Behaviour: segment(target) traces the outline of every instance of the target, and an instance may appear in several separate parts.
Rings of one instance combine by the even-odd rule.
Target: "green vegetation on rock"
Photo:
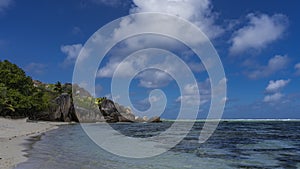
[[[16,65],[6,60],[0,62],[0,116],[9,116],[14,118],[23,117],[35,118],[39,113],[43,112],[47,112],[54,105],[53,100],[57,97],[63,92],[71,94],[72,90],[71,84],[62,85],[59,81],[55,84],[44,84],[38,81],[32,80],[32,78],[26,75],[24,71]]]
[[[62,121],[69,122],[69,121],[84,122],[104,122],[102,121],[111,122],[160,122],[160,118],[156,117],[149,120],[136,118],[130,108],[125,107],[114,102],[105,97],[99,98],[94,98],[88,91],[76,84],[67,83],[63,84],[59,81],[54,84],[45,84],[36,80],[32,80],[32,78],[26,75],[24,71],[16,65],[6,60],[0,62],[0,116],[15,118],[27,117],[31,120]]]

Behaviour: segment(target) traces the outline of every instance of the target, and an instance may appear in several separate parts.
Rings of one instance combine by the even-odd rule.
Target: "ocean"
[[[18,165],[15,169],[186,169],[245,169],[295,169],[300,168],[300,121],[264,120],[257,121],[247,120],[232,120],[227,121],[222,121],[211,137],[204,143],[199,143],[198,138],[204,122],[196,122],[186,137],[178,144],[168,151],[158,156],[146,158],[128,158],[115,155],[104,150],[94,143],[85,133],[79,124],[61,126],[57,129],[42,134],[42,135],[30,138],[26,144],[27,148],[26,152],[28,159],[27,161]],[[150,137],[156,135],[170,127],[173,121],[158,123],[124,123],[110,124],[114,129],[125,135],[133,137]],[[88,124],[94,128],[101,128],[102,124]],[[127,147],[125,142],[123,146]]]

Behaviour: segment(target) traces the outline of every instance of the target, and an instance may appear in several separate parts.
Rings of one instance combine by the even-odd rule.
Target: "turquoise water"
[[[48,132],[39,137],[31,138],[27,145],[28,161],[20,164],[16,169],[129,169],[127,168],[139,169],[143,168],[150,169],[170,168],[177,169],[187,168],[200,169],[252,168],[257,169],[295,169],[300,168],[300,122],[294,121],[233,121],[229,122],[221,122],[216,131],[208,141],[202,144],[198,143],[198,137],[204,122],[197,122],[186,138],[175,147],[163,154],[158,156],[144,159],[138,159],[126,158],[114,155],[103,150],[91,141],[82,130],[80,125],[73,125],[61,126],[59,129]],[[158,134],[171,126],[172,122],[165,122],[156,124],[112,124],[113,128],[119,131],[123,134],[133,137],[149,137]],[[98,127],[100,128],[102,124],[90,124],[93,128]]]

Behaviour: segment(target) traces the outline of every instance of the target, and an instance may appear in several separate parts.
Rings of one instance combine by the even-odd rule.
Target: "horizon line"
[[[249,121],[247,122],[254,121],[292,121],[290,122],[295,121],[299,121],[300,123],[300,118],[272,118],[274,119],[270,118],[253,118],[245,119],[247,118],[237,119],[230,119],[232,118],[228,119],[193,119],[195,120],[191,119],[167,119],[163,118],[160,120],[165,121],[177,121],[181,122],[179,121],[186,122],[198,122],[213,121],[211,122],[216,121],[224,122],[229,121]]]

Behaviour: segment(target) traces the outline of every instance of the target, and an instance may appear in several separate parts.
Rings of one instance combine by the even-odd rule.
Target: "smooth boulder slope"
[[[148,118],[140,118],[134,115],[130,108],[126,107],[125,107],[108,99],[104,99],[99,105],[99,108],[102,114],[106,120],[106,122],[114,123],[115,122],[161,122],[160,117],[153,117],[148,120]]]
[[[76,114],[75,115],[75,111],[72,100],[70,95],[66,93],[63,93],[57,97],[53,100],[51,105],[49,109],[46,111],[45,111],[38,113],[36,113],[32,116],[28,118],[31,120],[36,120],[51,121],[70,122],[72,121],[79,122],[79,121]]]

